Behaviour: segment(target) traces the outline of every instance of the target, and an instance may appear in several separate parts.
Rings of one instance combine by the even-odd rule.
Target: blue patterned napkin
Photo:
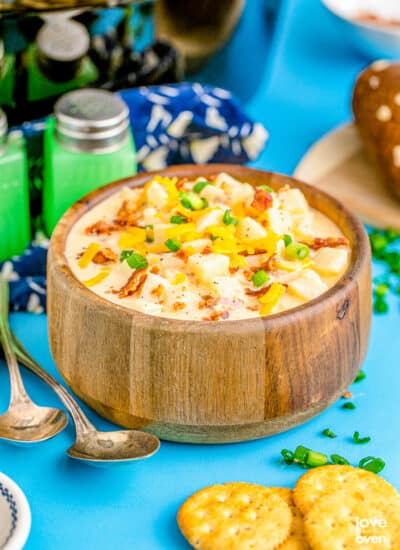
[[[129,106],[131,126],[135,139],[140,170],[158,170],[170,164],[220,162],[242,164],[257,157],[269,135],[261,124],[252,122],[245,114],[237,102],[227,90],[195,83],[183,83],[175,85],[164,85],[152,87],[144,87],[121,92],[121,96]],[[23,255],[0,264],[1,273],[10,283],[10,304],[13,311],[27,310],[38,313],[45,311],[46,303],[46,260],[48,241],[40,237],[29,246]],[[42,171],[42,142],[40,138],[44,127],[43,121],[24,124],[22,128],[33,155],[30,164],[31,189],[40,194]],[[40,201],[37,195],[36,201]]]

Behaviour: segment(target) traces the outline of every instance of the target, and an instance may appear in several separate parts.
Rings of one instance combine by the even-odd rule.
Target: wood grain
[[[382,175],[363,147],[358,130],[354,124],[347,124],[338,128],[324,136],[310,148],[297,167],[294,176],[315,186],[326,192],[330,193],[345,204],[365,222],[375,227],[383,229],[392,228],[400,231],[400,202],[389,189]]]
[[[151,177],[149,173],[109,185],[76,203],[61,220],[52,237],[48,260],[48,306],[50,343],[53,356],[61,374],[74,391],[100,414],[126,427],[147,429],[168,440],[215,443],[252,439],[285,430],[317,414],[337,398],[353,380],[363,360],[367,347],[371,314],[370,255],[368,239],[360,222],[334,199],[318,190],[285,176],[228,165],[170,167],[161,173],[170,176],[206,176],[223,171],[252,184],[267,184],[276,189],[286,184],[302,188],[311,205],[333,219],[349,239],[353,250],[350,266],[342,280],[322,296],[305,305],[271,317],[222,322],[184,321],[151,316],[110,303],[88,290],[71,274],[64,255],[65,241],[71,227],[86,211],[121,187],[142,185]]]

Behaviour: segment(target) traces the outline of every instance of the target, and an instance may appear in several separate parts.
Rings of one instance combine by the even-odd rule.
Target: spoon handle
[[[65,388],[51,375],[38,364],[26,350],[16,337],[12,333],[13,348],[18,359],[23,365],[49,385],[58,396],[71,415],[78,435],[82,435],[89,432],[95,431],[94,427],[75,400]]]
[[[9,327],[8,320],[9,292],[8,282],[4,278],[0,277],[0,338],[9,372],[10,378],[11,395],[10,396],[10,404],[26,403],[30,403],[30,400],[26,392],[22,379],[16,356],[12,344],[12,338]]]
[[[8,283],[0,276],[0,339],[2,343],[10,371],[12,398],[16,398],[29,400],[24,388],[17,361],[17,359],[26,367],[39,377],[53,389],[70,413],[76,428],[77,435],[82,435],[95,430],[95,429],[75,400],[63,386],[53,377],[42,368],[29,354],[11,331],[8,320],[9,300],[9,292]],[[16,386],[17,391],[15,391],[14,383]]]

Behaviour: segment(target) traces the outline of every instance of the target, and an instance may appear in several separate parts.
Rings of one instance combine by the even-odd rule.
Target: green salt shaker
[[[107,91],[91,89],[84,89],[71,92],[61,97],[55,105],[54,116],[48,119],[45,130],[44,157],[43,213],[46,232],[50,235],[59,219],[70,206],[89,192],[115,180],[135,174],[137,170],[136,152],[132,135],[129,126],[129,110],[124,101],[117,95]]]
[[[88,56],[90,44],[90,36],[85,26],[75,21],[60,18],[56,20],[47,22],[41,28],[36,38],[35,44],[31,45],[26,52],[27,80],[27,101],[34,101],[58,96],[71,90],[89,86],[98,79],[98,70]]]
[[[29,193],[28,189],[27,166],[24,140],[20,132],[12,132],[8,135],[7,120],[4,113],[0,108],[0,237],[0,262],[5,260],[24,251],[30,240]]]

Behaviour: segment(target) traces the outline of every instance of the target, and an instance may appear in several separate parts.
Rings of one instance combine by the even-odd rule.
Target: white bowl
[[[353,44],[370,58],[375,59],[380,58],[395,59],[400,57],[400,4],[399,0],[321,0],[322,4],[342,23],[342,30]],[[363,14],[370,14],[388,21],[392,20],[399,21],[399,25],[391,25],[383,23],[365,21],[357,18]]]
[[[31,514],[28,502],[22,490],[9,478],[0,472],[0,550],[21,550],[24,546],[29,534],[31,525]]]

